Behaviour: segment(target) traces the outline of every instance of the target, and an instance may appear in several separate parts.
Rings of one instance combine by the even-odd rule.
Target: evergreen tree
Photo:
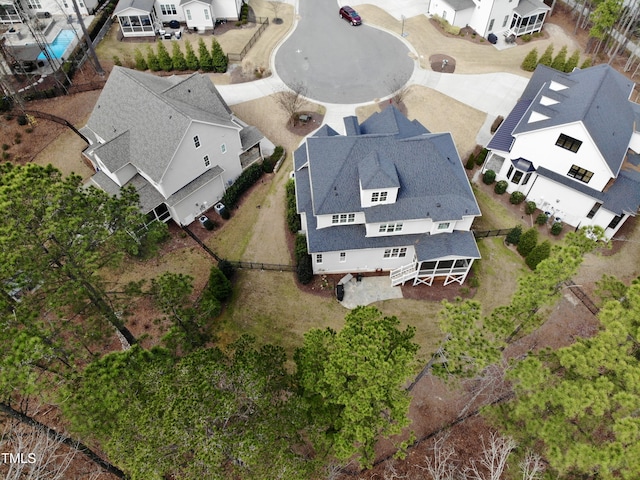
[[[228,60],[221,47],[217,40],[213,36],[212,38],[211,55],[214,72],[218,73],[222,73],[226,72],[228,64]]]
[[[530,269],[534,270],[541,261],[549,257],[551,250],[551,244],[547,239],[545,241],[535,246],[531,251],[525,258],[525,262]]]
[[[187,68],[190,70],[195,71],[199,69],[199,62],[191,44],[187,39],[184,43],[185,45],[185,49],[186,53],[185,57]]]
[[[551,67],[559,71],[564,72],[567,61],[567,47],[566,45],[562,47],[553,60]]]
[[[536,228],[530,228],[522,234],[518,243],[517,250],[521,256],[526,257],[535,247],[537,243],[538,239],[538,232]]]
[[[148,66],[143,54],[139,48],[135,48],[134,52],[135,66],[136,70],[144,71],[148,69]]]
[[[591,67],[593,64],[593,58],[591,57],[587,57],[583,62],[580,67],[581,69],[585,69]]]
[[[210,53],[205,44],[204,39],[200,38],[198,43],[198,47],[199,63],[201,69],[205,72],[209,72],[213,71],[213,61]]]
[[[172,40],[172,59],[173,69],[181,71],[187,70],[187,62],[178,42]]]
[[[171,57],[168,52],[162,40],[158,40],[157,45],[157,56],[159,65],[161,69],[167,72],[171,71],[173,69],[173,65]]]
[[[157,56],[153,50],[150,45],[147,45],[147,64],[150,70],[156,72],[161,70],[161,68],[158,57]]]
[[[550,44],[546,49],[540,58],[538,62],[538,64],[539,64],[551,67],[553,60],[553,54],[554,48],[553,44]]]
[[[521,65],[522,69],[529,72],[533,72],[538,64],[538,53],[537,48],[533,48],[525,57]]]
[[[563,71],[567,73],[570,73],[578,66],[580,58],[580,52],[579,50],[575,50],[569,58],[566,63]]]
[[[375,443],[379,438],[399,433],[409,422],[407,416],[410,399],[403,385],[413,372],[415,357],[418,346],[412,342],[415,330],[411,327],[399,331],[399,321],[394,317],[384,317],[375,307],[358,307],[348,314],[342,331],[314,329],[305,334],[303,346],[297,350],[294,357],[297,369],[297,377],[310,417],[315,424],[309,431],[321,455],[332,453],[340,460],[346,460],[358,453],[362,465],[372,465]]]
[[[519,243],[520,238],[522,234],[522,226],[520,225],[516,225],[515,227],[511,229],[509,233],[507,235],[505,240],[507,244],[516,245]]]

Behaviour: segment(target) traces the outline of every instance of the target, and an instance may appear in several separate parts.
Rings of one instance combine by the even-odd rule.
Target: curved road
[[[373,101],[386,96],[405,85],[413,73],[414,61],[410,58],[407,46],[397,38],[383,31],[366,25],[366,18],[363,18],[363,25],[354,27],[338,16],[339,7],[335,0],[300,0],[300,20],[295,30],[277,51],[275,59],[275,68],[279,77],[290,87],[303,83],[307,90],[306,96],[316,101],[343,104],[354,104]]]

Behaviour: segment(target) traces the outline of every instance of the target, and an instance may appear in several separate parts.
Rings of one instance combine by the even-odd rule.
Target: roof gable
[[[372,151],[361,159],[358,164],[358,170],[361,189],[368,189],[393,188],[399,188],[400,186],[396,169],[394,164],[386,158],[381,158],[376,151]]]

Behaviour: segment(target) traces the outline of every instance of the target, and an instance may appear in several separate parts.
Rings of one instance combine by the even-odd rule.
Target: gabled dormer
[[[393,162],[388,159],[380,157],[377,152],[373,151],[360,160],[358,164],[358,170],[360,194],[360,201],[362,208],[371,207],[386,204],[392,204],[396,202],[397,197],[400,184],[396,168]]]

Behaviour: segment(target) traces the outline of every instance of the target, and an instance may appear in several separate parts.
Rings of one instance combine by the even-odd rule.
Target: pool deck
[[[82,38],[82,30],[77,18],[60,15],[53,15],[49,18],[38,20],[44,26],[42,30],[47,44],[51,44],[62,30],[75,30],[77,38],[70,43],[71,46],[75,46],[78,38]],[[5,38],[7,46],[16,47],[21,47],[38,46],[30,31],[28,26],[23,24],[4,25],[2,36]],[[85,25],[89,25],[93,21],[94,16],[83,17]]]

